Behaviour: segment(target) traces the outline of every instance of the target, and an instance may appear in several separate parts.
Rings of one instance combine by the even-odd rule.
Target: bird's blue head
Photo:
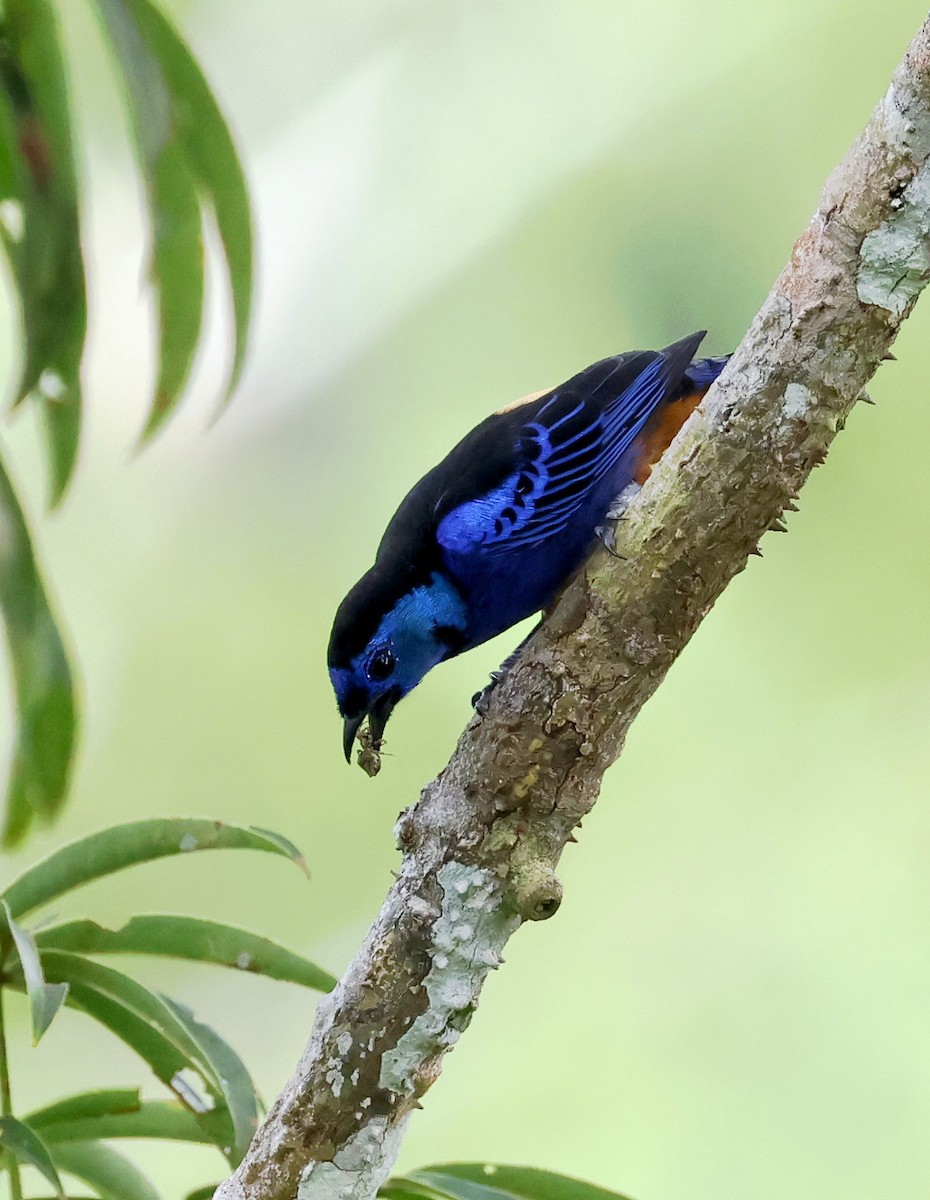
[[[328,655],[329,672],[344,723],[344,752],[349,762],[354,739],[366,716],[372,740],[376,745],[381,741],[388,718],[399,700],[412,690],[433,666],[464,648],[465,604],[459,591],[437,571],[424,581],[407,580],[402,591],[396,578],[389,577],[375,566],[354,586],[338,609],[330,639]]]

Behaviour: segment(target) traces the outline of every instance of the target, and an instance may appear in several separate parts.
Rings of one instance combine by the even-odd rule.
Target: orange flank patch
[[[509,403],[496,411],[495,415],[501,415],[541,398],[553,390],[552,388],[545,388],[536,392],[529,394]]]
[[[690,393],[660,408],[652,417],[635,443],[637,467],[633,480],[641,485],[647,480],[652,470],[671,443],[687,419],[696,408],[708,389],[704,389]]]

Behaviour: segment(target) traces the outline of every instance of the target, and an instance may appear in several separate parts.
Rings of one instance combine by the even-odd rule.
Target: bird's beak
[[[366,714],[364,713],[356,717],[346,717],[344,721],[344,730],[343,743],[345,756],[347,763],[351,763],[351,757],[353,745],[358,731],[364,719]]]
[[[384,730],[388,719],[399,698],[399,693],[396,688],[392,688],[384,694],[372,705],[368,715],[369,729],[374,746],[378,747],[383,739]]]
[[[371,741],[376,749],[383,739],[384,730],[389,717],[400,697],[400,689],[392,688],[374,701],[367,711],[358,716],[344,718],[343,744],[346,761],[351,762],[352,749],[360,727],[367,716]]]

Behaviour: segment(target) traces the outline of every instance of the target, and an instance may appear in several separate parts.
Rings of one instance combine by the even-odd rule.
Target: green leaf
[[[65,984],[48,984],[44,977],[37,947],[31,935],[14,921],[5,902],[3,907],[8,925],[19,957],[30,1005],[33,1039],[33,1045],[37,1045],[67,997],[69,987]]]
[[[108,1029],[148,1064],[155,1076],[178,1095],[183,1095],[188,1106],[197,1108],[196,1118],[203,1121],[205,1130],[211,1131],[216,1123],[210,1110],[210,1093],[206,1082],[187,1056],[153,1024],[137,1014],[131,1007],[89,986],[72,984],[67,1006],[78,1009]],[[191,1075],[197,1074],[198,1091],[184,1074]],[[216,1138],[210,1138],[216,1143],[223,1133],[217,1132]]]
[[[54,1161],[60,1170],[81,1180],[93,1188],[101,1200],[161,1200],[160,1196],[146,1177],[124,1157],[110,1148],[99,1143],[63,1143],[54,1145],[51,1150]]]
[[[1,1117],[0,1122],[0,1145],[11,1153],[20,1163],[32,1166],[52,1185],[59,1197],[63,1197],[62,1185],[49,1150],[45,1143],[34,1130],[26,1124],[11,1117]]]
[[[22,841],[36,818],[49,823],[58,814],[65,800],[75,746],[77,726],[72,676],[63,642],[38,572],[24,515],[3,464],[0,460],[0,603],[9,647],[18,724],[8,787],[2,844],[8,848]],[[12,903],[13,916],[19,915]]]
[[[123,73],[139,163],[145,183],[152,228],[151,277],[157,300],[159,328],[159,368],[153,403],[144,436],[150,437],[173,409],[188,377],[200,336],[203,295],[203,249],[201,213],[195,178],[179,135],[174,101],[163,71],[140,28],[130,0],[97,0],[97,7]]]
[[[217,1139],[212,1130],[208,1132],[196,1115],[179,1103],[141,1100],[139,1089],[112,1089],[75,1095],[33,1113],[27,1118],[30,1126],[39,1131],[49,1144],[65,1141],[102,1140],[116,1138],[155,1138],[216,1145]]]
[[[389,1179],[378,1191],[377,1196],[384,1200],[445,1200],[442,1196],[431,1188],[415,1183],[409,1178]]]
[[[203,300],[203,261],[204,255],[201,213],[193,176],[179,147],[170,142],[162,151],[150,174],[150,204],[154,235],[151,270],[158,294],[160,328],[159,369],[151,411],[143,435],[144,440],[151,437],[174,408],[187,381],[199,341]]]
[[[221,1086],[223,1100],[231,1118],[233,1138],[231,1144],[219,1145],[233,1166],[238,1164],[246,1151],[259,1124],[258,1098],[254,1084],[244,1064],[232,1048],[210,1027],[197,1021],[189,1009],[168,997],[164,997],[166,1002],[185,1025],[202,1050],[204,1062],[210,1067]]]
[[[431,1170],[414,1172],[409,1177],[394,1181],[405,1187],[417,1185],[428,1189],[427,1194],[430,1200],[516,1200],[516,1194],[494,1186],[490,1178],[480,1183],[435,1173]]]
[[[122,69],[129,99],[139,163],[146,182],[154,232],[152,275],[160,304],[160,374],[145,437],[153,434],[174,407],[187,378],[200,333],[203,285],[200,194],[212,205],[225,257],[233,304],[235,327],[235,350],[226,397],[239,379],[246,349],[252,292],[252,231],[248,197],[241,166],[229,131],[200,67],[172,25],[149,0],[96,0],[98,9]]]
[[[206,1133],[193,1114],[177,1102],[159,1101],[147,1101],[138,1105],[135,1110],[55,1121],[41,1128],[46,1141],[50,1145],[65,1142],[106,1140],[120,1138],[137,1138],[167,1140],[211,1145],[215,1145],[214,1138]]]
[[[0,200],[8,202],[5,211],[5,219],[0,227],[5,247],[15,247],[25,233],[23,216],[22,197],[24,187],[28,180],[28,167],[20,151],[10,86],[16,84],[16,75],[8,40],[0,33],[0,81],[3,85],[0,89]],[[24,90],[21,81],[18,90]]]
[[[198,1048],[161,997],[133,979],[109,968],[63,952],[49,951],[41,955],[47,977],[71,985],[67,1004],[82,1010],[108,1028],[144,1059],[152,1068],[157,1077],[170,1088],[178,1088],[176,1078],[186,1071],[199,1072],[206,1087],[215,1086],[198,1062]],[[10,983],[16,988],[19,981],[14,975]]]
[[[252,1080],[238,1056],[212,1029],[195,1021],[189,1010],[116,970],[63,951],[42,951],[42,960],[48,978],[71,984],[70,1004],[77,1006],[109,1028],[148,1062],[161,1080],[168,1085],[189,1108],[195,1105],[204,1109],[193,1114],[208,1141],[218,1146],[225,1155],[238,1163],[258,1125],[258,1104]],[[210,1098],[209,1108],[184,1079],[185,1070],[198,1073]]]
[[[184,1200],[213,1200],[216,1189],[221,1185],[218,1183],[197,1189],[186,1196]]]
[[[148,0],[124,0],[125,7],[131,9],[137,23],[162,71],[172,97],[175,128],[201,190],[211,202],[225,256],[233,305],[235,332],[235,350],[226,396],[230,396],[238,381],[246,352],[251,311],[253,256],[252,225],[248,192],[241,164],[228,127],[196,59],[162,11]]]
[[[153,914],[135,916],[119,930],[109,930],[90,920],[77,920],[46,928],[37,934],[37,944],[43,948],[54,948],[88,954],[124,953],[166,956],[221,965],[324,991],[332,990],[336,982],[333,977],[310,961],[266,938],[232,926],[187,916]]]
[[[86,883],[133,865],[169,856],[202,850],[225,849],[251,849],[269,852],[289,858],[307,871],[301,854],[286,838],[255,827],[248,829],[206,819],[178,818],[156,818],[114,826],[90,835],[62,848],[26,871],[0,894],[7,901],[14,918],[35,909]]]
[[[200,1052],[183,1025],[160,997],[125,977],[91,963],[83,963],[87,970],[82,973],[78,963],[65,964],[72,979],[67,1005],[81,1010],[111,1031],[150,1066],[155,1076],[174,1092],[189,1111],[203,1132],[205,1139],[226,1154],[233,1141],[233,1122],[223,1097],[222,1086],[199,1060]],[[46,968],[52,974],[60,964],[54,962]],[[82,974],[93,982],[75,981]],[[10,986],[17,987],[19,982],[14,975]]]
[[[433,1166],[412,1173],[409,1177],[389,1181],[389,1185],[405,1186],[408,1182],[422,1185],[452,1200],[629,1200],[619,1194],[573,1178],[534,1168],[482,1163],[460,1163]]]
[[[58,1123],[66,1123],[85,1118],[94,1118],[138,1111],[142,1104],[139,1089],[106,1089],[76,1094],[34,1111],[26,1118],[32,1128],[39,1130]]]
[[[54,7],[48,0],[5,0],[0,79],[11,104],[5,103],[2,121],[8,146],[5,197],[21,207],[22,229],[18,239],[5,226],[4,239],[20,298],[25,342],[25,358],[16,401],[31,393],[37,397],[44,416],[49,453],[52,503],[59,501],[71,476],[76,456],[81,420],[80,366],[86,331],[86,302],[70,113],[60,35]]]

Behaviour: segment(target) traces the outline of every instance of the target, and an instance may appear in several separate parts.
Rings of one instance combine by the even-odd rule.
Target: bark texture
[[[619,754],[628,728],[728,581],[743,568],[765,531],[775,529],[884,357],[930,275],[930,21],[928,17],[866,128],[826,185],[818,210],[731,362],[627,511],[616,538],[622,561],[599,552],[564,593],[556,609],[494,693],[487,716],[472,719],[447,767],[397,823],[402,869],[362,947],[336,990],[320,1003],[309,1045],[235,1175],[216,1191],[219,1200],[368,1200],[389,1172],[410,1114],[440,1071],[443,1056],[467,1027],[486,974],[498,965],[503,944],[524,920],[542,920],[556,912],[562,893],[554,868],[574,828],[595,803],[604,772]]]

